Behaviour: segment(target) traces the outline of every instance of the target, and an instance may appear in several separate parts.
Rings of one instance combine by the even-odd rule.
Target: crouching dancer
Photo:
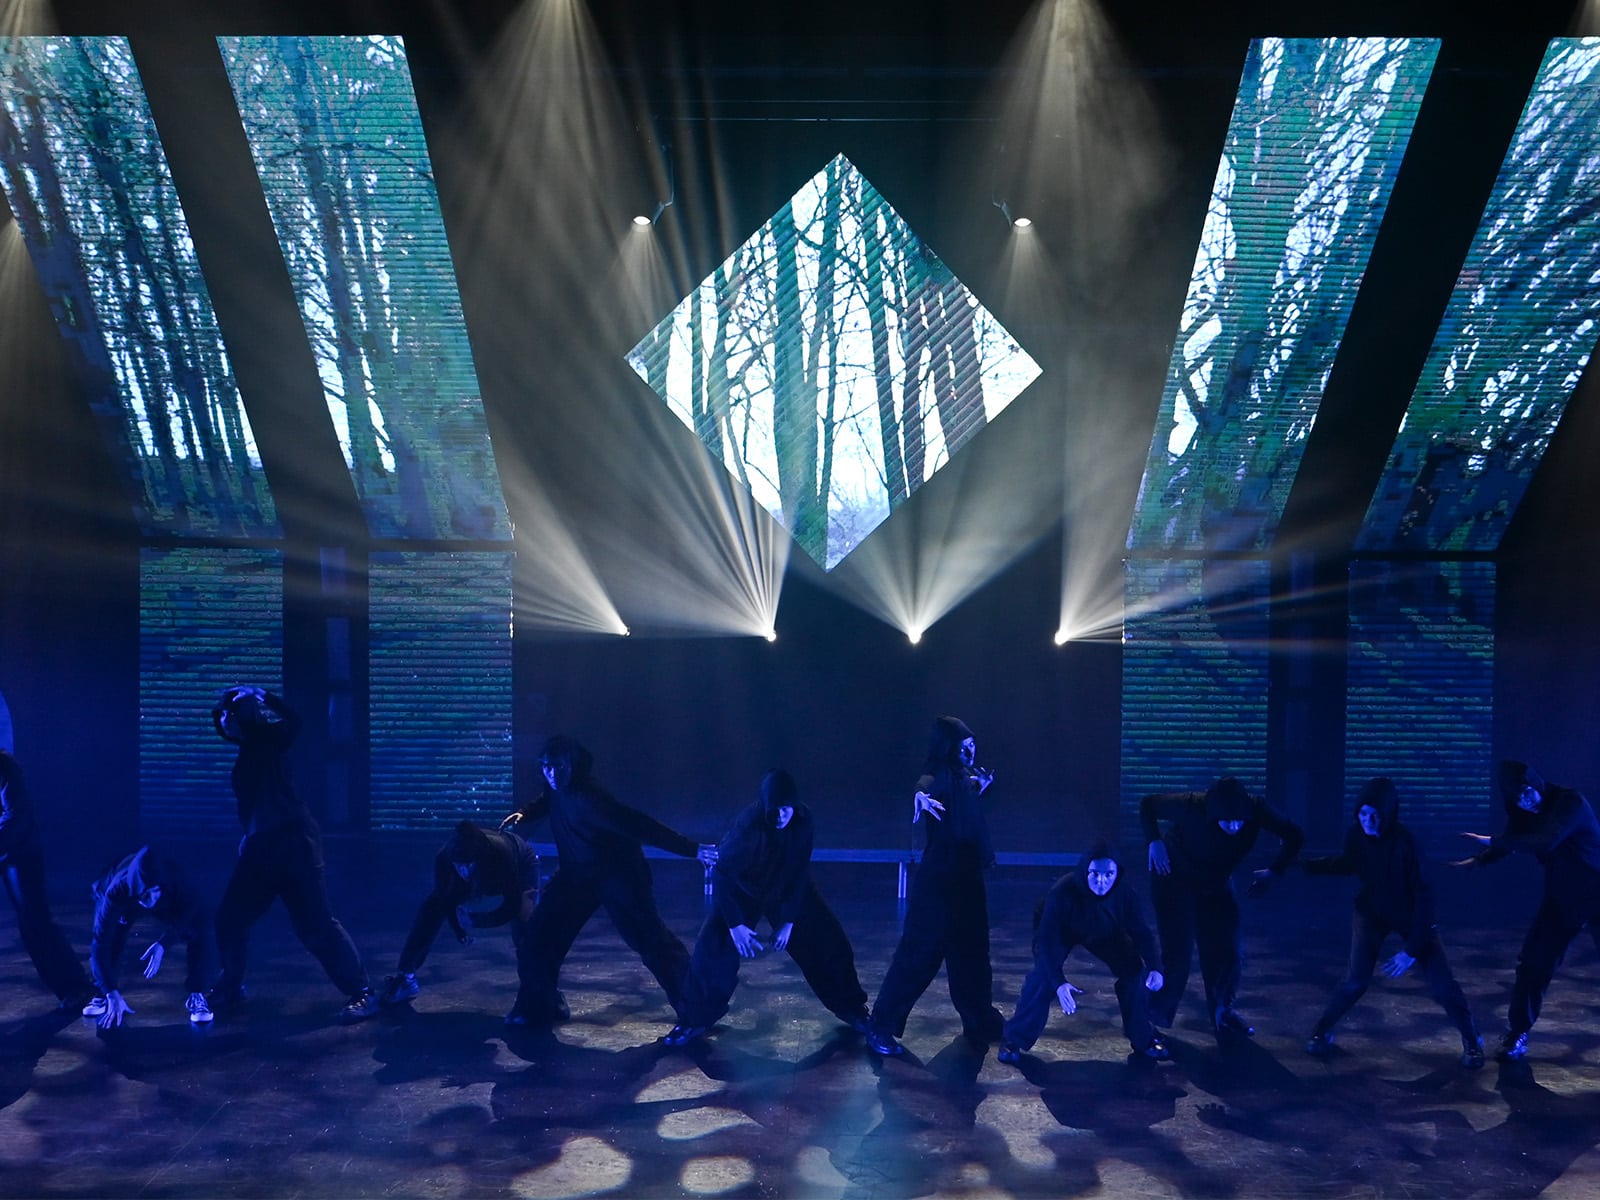
[[[144,979],[154,979],[163,962],[167,941],[182,936],[186,949],[186,1007],[191,1024],[206,1025],[214,1019],[205,995],[213,974],[213,928],[209,910],[201,903],[180,866],[145,845],[119,862],[93,886],[96,905],[89,965],[97,994],[82,1010],[84,1016],[94,1018],[103,1029],[119,1026],[125,1016],[135,1013],[117,987],[118,964],[133,923],[146,912],[163,925],[162,931],[141,956]]]
[[[1170,1052],[1150,1021],[1149,993],[1163,987],[1163,975],[1154,965],[1159,961],[1156,942],[1145,919],[1138,896],[1131,885],[1119,885],[1120,866],[1109,844],[1100,841],[1083,857],[1077,870],[1058,879],[1044,898],[1036,915],[1033,943],[1034,964],[1024,982],[1013,1017],[1006,1023],[997,1057],[1002,1062],[1016,1064],[1035,1043],[1045,1027],[1052,997],[1058,1000],[1065,1015],[1075,1014],[1080,989],[1064,978],[1064,960],[1080,944],[1113,971],[1124,1032],[1135,1054],[1156,1061],[1170,1059]]]
[[[741,812],[719,846],[714,875],[716,899],[696,942],[680,1005],[680,1022],[662,1039],[669,1045],[682,1045],[702,1035],[726,1013],[738,980],[740,958],[752,958],[764,949],[754,928],[764,916],[772,926],[774,948],[789,951],[818,1000],[841,1020],[863,1034],[870,1028],[866,994],[857,976],[852,948],[839,922],[810,878],[809,867],[815,831],[809,810],[799,802],[796,784],[787,771],[770,770],[760,783],[760,798]]]
[[[530,979],[527,933],[539,893],[539,859],[533,848],[515,833],[481,828],[469,821],[462,821],[434,859],[434,889],[421,903],[393,975],[386,978],[379,1000],[385,1007],[417,997],[420,989],[415,972],[422,966],[443,924],[448,922],[459,944],[470,945],[474,941],[473,930],[510,924],[520,980]],[[473,912],[466,907],[474,901],[499,899],[499,906],[491,910]]]
[[[1342,854],[1304,858],[1301,863],[1308,874],[1356,874],[1362,884],[1355,901],[1348,971],[1313,1028],[1305,1050],[1314,1055],[1326,1054],[1332,1046],[1334,1026],[1368,990],[1382,943],[1390,932],[1402,934],[1404,944],[1381,968],[1387,976],[1400,977],[1414,964],[1422,965],[1432,997],[1444,1009],[1462,1037],[1461,1065],[1472,1070],[1484,1066],[1483,1044],[1464,993],[1452,975],[1437,928],[1432,893],[1422,869],[1421,856],[1413,836],[1398,819],[1398,793],[1391,779],[1378,776],[1367,783],[1356,800],[1356,818],[1347,832]]]

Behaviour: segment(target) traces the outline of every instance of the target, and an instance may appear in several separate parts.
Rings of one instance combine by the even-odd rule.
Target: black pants
[[[1351,1009],[1368,989],[1385,937],[1396,930],[1356,912],[1353,917],[1349,963],[1346,977],[1336,988],[1325,1010],[1312,1031],[1316,1034],[1326,1034]],[[1436,929],[1429,942],[1417,957],[1417,964],[1424,973],[1431,996],[1444,1010],[1464,1038],[1476,1042],[1478,1032],[1465,995],[1454,977]]]
[[[825,1007],[842,1019],[865,1013],[867,997],[857,977],[852,948],[842,927],[814,884],[810,884],[793,928],[787,948],[810,987]],[[737,983],[741,958],[731,938],[728,923],[714,910],[704,922],[691,957],[690,968],[684,984],[680,1011],[684,1024],[709,1027],[726,1014]]]
[[[1210,1021],[1234,1005],[1240,983],[1242,956],[1239,907],[1231,880],[1225,880],[1220,886],[1198,889],[1171,876],[1153,875],[1152,896],[1161,947],[1164,986],[1150,1001],[1155,1024],[1170,1028],[1189,978],[1193,954],[1197,950],[1205,989],[1206,1010]]]
[[[902,933],[871,1013],[875,1031],[895,1038],[903,1035],[908,1015],[944,963],[951,1000],[962,1020],[964,1033],[972,1040],[989,1041],[999,1037],[1004,1020],[994,1007],[986,891],[982,870],[976,866],[936,869],[924,866],[917,871],[911,889]]]
[[[436,893],[430,893],[420,906],[400,955],[397,969],[400,974],[411,974],[422,966],[441,928],[455,907]],[[516,949],[519,980],[528,980],[530,968],[527,950],[527,936],[536,901],[536,892],[531,887],[524,897],[522,911],[529,919],[515,918],[510,922],[513,942]]]
[[[1538,1019],[1544,995],[1571,942],[1585,926],[1600,919],[1600,906],[1592,897],[1581,903],[1560,903],[1547,893],[1527,932],[1519,956],[1508,1013],[1508,1027],[1513,1034],[1527,1033]]]
[[[42,982],[62,1001],[77,999],[90,991],[92,986],[79,958],[55,921],[49,906],[42,858],[34,853],[10,857],[0,865],[0,876],[15,911],[20,938]]]
[[[526,931],[526,952],[519,946],[520,987],[514,1011],[534,1021],[551,1020],[560,1009],[559,970],[579,931],[602,905],[625,943],[636,952],[665,992],[676,1013],[679,1007],[681,986],[689,965],[689,955],[682,942],[664,924],[656,906],[649,867],[641,854],[636,862],[626,862],[611,868],[559,869],[545,887]]]
[[[1113,972],[1124,1032],[1134,1050],[1142,1051],[1149,1047],[1156,1034],[1149,1017],[1149,994],[1144,984],[1146,974],[1142,958],[1131,939],[1125,937],[1086,945],[1085,949],[1106,964]],[[1014,1014],[1004,1027],[1004,1040],[1022,1049],[1029,1049],[1035,1044],[1045,1028],[1052,1003],[1056,1001],[1056,991],[1049,978],[1035,966],[1024,981]]]
[[[282,899],[296,936],[321,965],[334,984],[346,995],[356,995],[368,986],[368,976],[349,934],[333,915],[327,893],[320,835],[301,826],[281,826],[248,836],[216,912],[216,934],[222,969],[217,989],[225,994],[242,986],[245,972],[249,932],[276,899]]]

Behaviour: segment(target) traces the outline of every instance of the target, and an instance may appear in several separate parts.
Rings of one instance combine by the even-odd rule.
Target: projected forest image
[[[833,160],[635,347],[628,357],[634,369],[815,561],[831,570],[1039,375],[1037,365],[842,154]]]
[[[400,38],[399,37],[223,38],[219,42],[324,387],[331,416],[372,532],[379,537],[509,538],[510,527],[498,480],[429,157]]]
[[[1484,551],[1496,549],[1596,344],[1600,302],[1593,283],[1600,275],[1600,39],[1559,39],[1549,48],[1420,378],[1361,534],[1361,548]]]
[[[0,180],[63,335],[86,382],[85,393],[134,496],[140,526],[151,535],[272,536],[278,531],[275,509],[173,181],[127,41],[119,38],[0,38]]]
[[[1195,551],[1264,549],[1269,543],[1295,477],[1437,53],[1436,40],[1368,39],[1257,39],[1249,49],[1192,274],[1128,544],[1130,549]]]

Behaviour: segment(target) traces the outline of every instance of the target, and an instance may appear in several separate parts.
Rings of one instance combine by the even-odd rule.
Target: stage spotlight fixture
[[[641,213],[636,215],[632,219],[632,224],[636,227],[641,229],[648,228],[653,224],[653,218],[645,215]]]
[[[922,637],[923,630],[914,628],[907,630],[907,635],[909,643],[913,646],[919,644]]]
[[[1071,638],[1070,633],[1064,628],[1057,630],[1053,639],[1055,645],[1060,646],[1065,645]]]
[[[777,638],[777,634],[775,629],[768,628],[763,634],[763,637],[770,643],[775,642]]]
[[[1007,201],[998,199],[991,202],[1000,210],[1009,225],[1016,229],[1027,229],[1032,227],[1032,219],[1025,216],[1013,216]]]

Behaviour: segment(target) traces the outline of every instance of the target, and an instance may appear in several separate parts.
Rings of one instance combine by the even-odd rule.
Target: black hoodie
[[[90,957],[90,971],[96,986],[102,993],[117,989],[116,977],[118,964],[132,925],[146,913],[163,927],[156,940],[165,947],[171,937],[192,931],[201,903],[185,872],[175,862],[146,846],[118,862],[92,886],[96,903]],[[162,889],[157,904],[147,910],[138,903],[138,895],[157,885]]]
[[[213,723],[220,737],[240,747],[231,774],[231,782],[236,797],[238,817],[247,835],[282,826],[316,827],[309,811],[297,795],[291,783],[285,755],[300,730],[300,718],[277,694],[268,691],[259,705],[244,703],[237,735],[226,732],[222,720],[224,711],[242,703],[238,698],[226,698],[212,712]]]
[[[1518,850],[1534,854],[1546,869],[1546,892],[1557,898],[1586,904],[1600,892],[1600,823],[1585,796],[1574,789],[1547,783],[1534,768],[1513,759],[1499,764],[1499,785],[1508,820],[1505,828],[1475,859],[1481,865],[1488,865]],[[1519,807],[1518,800],[1524,785],[1536,788],[1543,798],[1538,812],[1531,813]]]
[[[916,789],[931,796],[945,807],[937,820],[932,813],[924,814],[922,822],[926,827],[926,844],[921,866],[940,870],[959,867],[984,869],[993,864],[994,855],[976,774],[960,762],[961,743],[974,736],[968,727],[956,717],[942,716],[935,718],[924,773],[919,780]]]
[[[0,750],[0,865],[40,854],[40,842],[31,799],[23,773],[16,759],[8,752]]]
[[[762,778],[760,798],[741,811],[719,845],[719,856],[714,869],[717,911],[730,928],[741,924],[752,928],[764,914],[769,914],[775,927],[794,922],[807,893],[814,832],[811,813],[798,799],[797,789],[789,773],[775,769]],[[780,830],[775,826],[779,807],[790,806],[794,812],[787,826]]]
[[[1371,922],[1403,935],[1405,952],[1417,959],[1429,944],[1437,920],[1432,891],[1422,869],[1422,858],[1414,837],[1398,819],[1399,798],[1393,782],[1384,776],[1369,780],[1355,800],[1354,812],[1370,804],[1379,814],[1379,835],[1371,838],[1363,830],[1357,818],[1348,829],[1341,854],[1309,857],[1301,861],[1308,875],[1356,875],[1362,885],[1354,901],[1356,909]]]
[[[1140,820],[1146,842],[1165,840],[1174,880],[1203,891],[1221,887],[1249,854],[1263,829],[1279,838],[1282,846],[1269,868],[1280,875],[1297,856],[1305,837],[1299,826],[1248,792],[1236,777],[1221,778],[1205,792],[1160,793],[1145,796],[1140,802]],[[1245,822],[1237,834],[1224,833],[1217,822],[1236,819]],[[1169,823],[1163,836],[1159,822]]]
[[[434,859],[434,895],[449,907],[448,920],[457,936],[465,936],[456,909],[477,899],[498,898],[501,902],[497,909],[472,913],[472,923],[477,929],[497,926],[531,915],[530,893],[537,888],[538,858],[530,846],[515,833],[482,828],[464,820]],[[475,866],[470,879],[463,879],[454,865],[465,861]]]
[[[548,787],[517,811],[532,822],[548,816],[562,870],[607,870],[626,865],[643,865],[641,842],[692,859],[698,852],[698,844],[643,813],[619,802],[592,776],[592,756],[577,740],[559,735],[548,740],[541,754],[541,761],[561,761],[570,765],[570,782],[559,792]]]
[[[1098,843],[1085,854],[1074,871],[1060,877],[1046,894],[1038,916],[1034,938],[1034,968],[1055,990],[1064,980],[1063,964],[1071,950],[1080,945],[1097,954],[1099,947],[1124,935],[1131,939],[1143,961],[1144,972],[1159,969],[1160,960],[1155,939],[1145,919],[1137,890],[1124,880],[1123,859],[1104,843]],[[1086,876],[1089,862],[1106,859],[1117,862],[1120,870],[1109,892],[1099,897],[1089,889]]]

